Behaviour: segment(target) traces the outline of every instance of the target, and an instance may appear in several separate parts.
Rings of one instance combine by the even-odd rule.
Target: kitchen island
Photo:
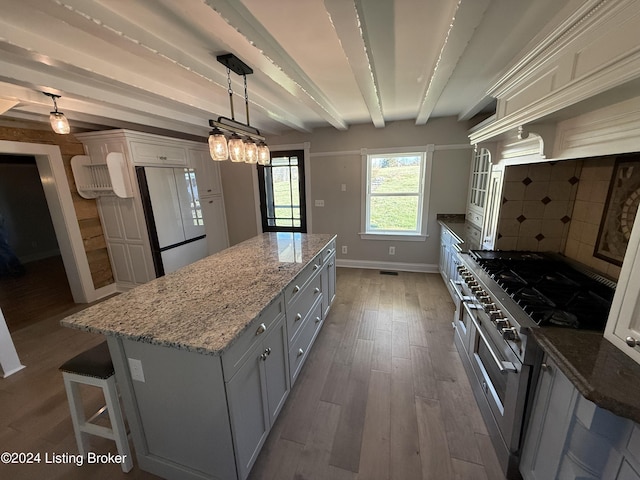
[[[325,234],[266,233],[258,236],[64,319],[62,325],[106,335],[133,440],[139,465],[142,469],[166,478],[219,479],[244,479],[248,474],[323,323],[335,295],[335,235]]]

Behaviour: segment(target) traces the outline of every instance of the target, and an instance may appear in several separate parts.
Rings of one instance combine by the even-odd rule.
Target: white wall
[[[416,126],[413,121],[394,122],[381,129],[368,125],[354,125],[344,132],[331,128],[320,128],[309,134],[297,133],[268,137],[267,142],[274,151],[278,145],[292,145],[310,142],[310,191],[306,193],[311,204],[312,228],[313,233],[336,233],[338,237],[338,260],[352,262],[389,262],[417,265],[435,271],[439,255],[439,231],[436,220],[436,213],[465,213],[470,162],[472,153],[467,136],[467,125],[451,117],[430,120],[425,126]],[[360,149],[370,149],[415,146],[435,144],[431,186],[429,190],[428,237],[425,242],[403,242],[360,239],[362,171]],[[226,202],[230,189],[237,188],[236,181],[246,186],[252,182],[248,173],[240,176],[241,169],[232,164],[221,170],[228,217],[240,219],[244,223],[256,225],[255,206],[246,194],[246,201]],[[229,220],[230,237],[238,241],[250,233],[248,228],[241,229]],[[315,199],[324,199],[325,207],[313,207]],[[387,249],[391,245],[396,246],[396,255],[390,256]],[[341,245],[348,246],[348,255],[341,254]],[[441,149],[448,144],[463,148]],[[343,183],[348,187],[345,193],[340,190]]]

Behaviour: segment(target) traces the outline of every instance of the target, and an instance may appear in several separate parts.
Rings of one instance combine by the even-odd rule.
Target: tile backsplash
[[[615,157],[611,156],[591,159],[583,161],[582,171],[565,248],[564,252],[566,256],[576,260],[598,271],[617,279],[620,273],[620,267],[593,256],[600,225],[604,210],[615,161]]]
[[[503,200],[498,229],[497,249],[518,250],[564,252],[568,235],[583,162],[576,160],[563,161],[506,167]]]
[[[560,252],[575,260],[615,279],[619,277],[620,267],[593,256],[599,228],[603,214],[616,156],[582,159],[506,167],[502,206],[499,219],[497,248],[504,250],[519,250]]]

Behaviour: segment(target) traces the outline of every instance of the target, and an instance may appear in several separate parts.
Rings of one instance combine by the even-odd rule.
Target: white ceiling
[[[392,121],[410,119],[421,125],[434,117],[454,115],[467,120],[490,102],[485,92],[534,36],[570,1],[563,0],[91,0],[2,0],[0,24],[0,114],[6,117],[46,121],[53,104],[41,91],[62,95],[57,105],[71,121],[72,129],[126,128],[207,136],[208,119],[230,115],[225,67],[216,61],[216,55],[231,52],[253,68],[254,74],[248,76],[251,124],[268,134],[326,126],[344,130],[352,124],[371,123],[379,128]],[[245,122],[242,78],[232,73],[236,120]]]

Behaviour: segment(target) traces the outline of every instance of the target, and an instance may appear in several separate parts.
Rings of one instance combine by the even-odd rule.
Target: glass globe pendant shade
[[[260,143],[257,148],[258,162],[261,165],[268,165],[270,161],[270,152],[268,147],[264,142],[260,142]]]
[[[70,126],[68,121],[64,114],[55,110],[54,112],[50,112],[50,123],[52,128],[55,133],[60,134],[70,134]]]
[[[208,140],[209,147],[211,158],[216,161],[222,161],[226,160],[229,156],[229,150],[227,145],[227,141],[224,135],[220,130],[216,128],[210,132]]]
[[[229,153],[229,157],[232,162],[244,162],[245,158],[245,145],[241,137],[234,133],[230,138],[228,142]]]
[[[258,153],[257,146],[252,139],[248,138],[245,142],[245,162],[249,164],[256,164],[258,160]]]

